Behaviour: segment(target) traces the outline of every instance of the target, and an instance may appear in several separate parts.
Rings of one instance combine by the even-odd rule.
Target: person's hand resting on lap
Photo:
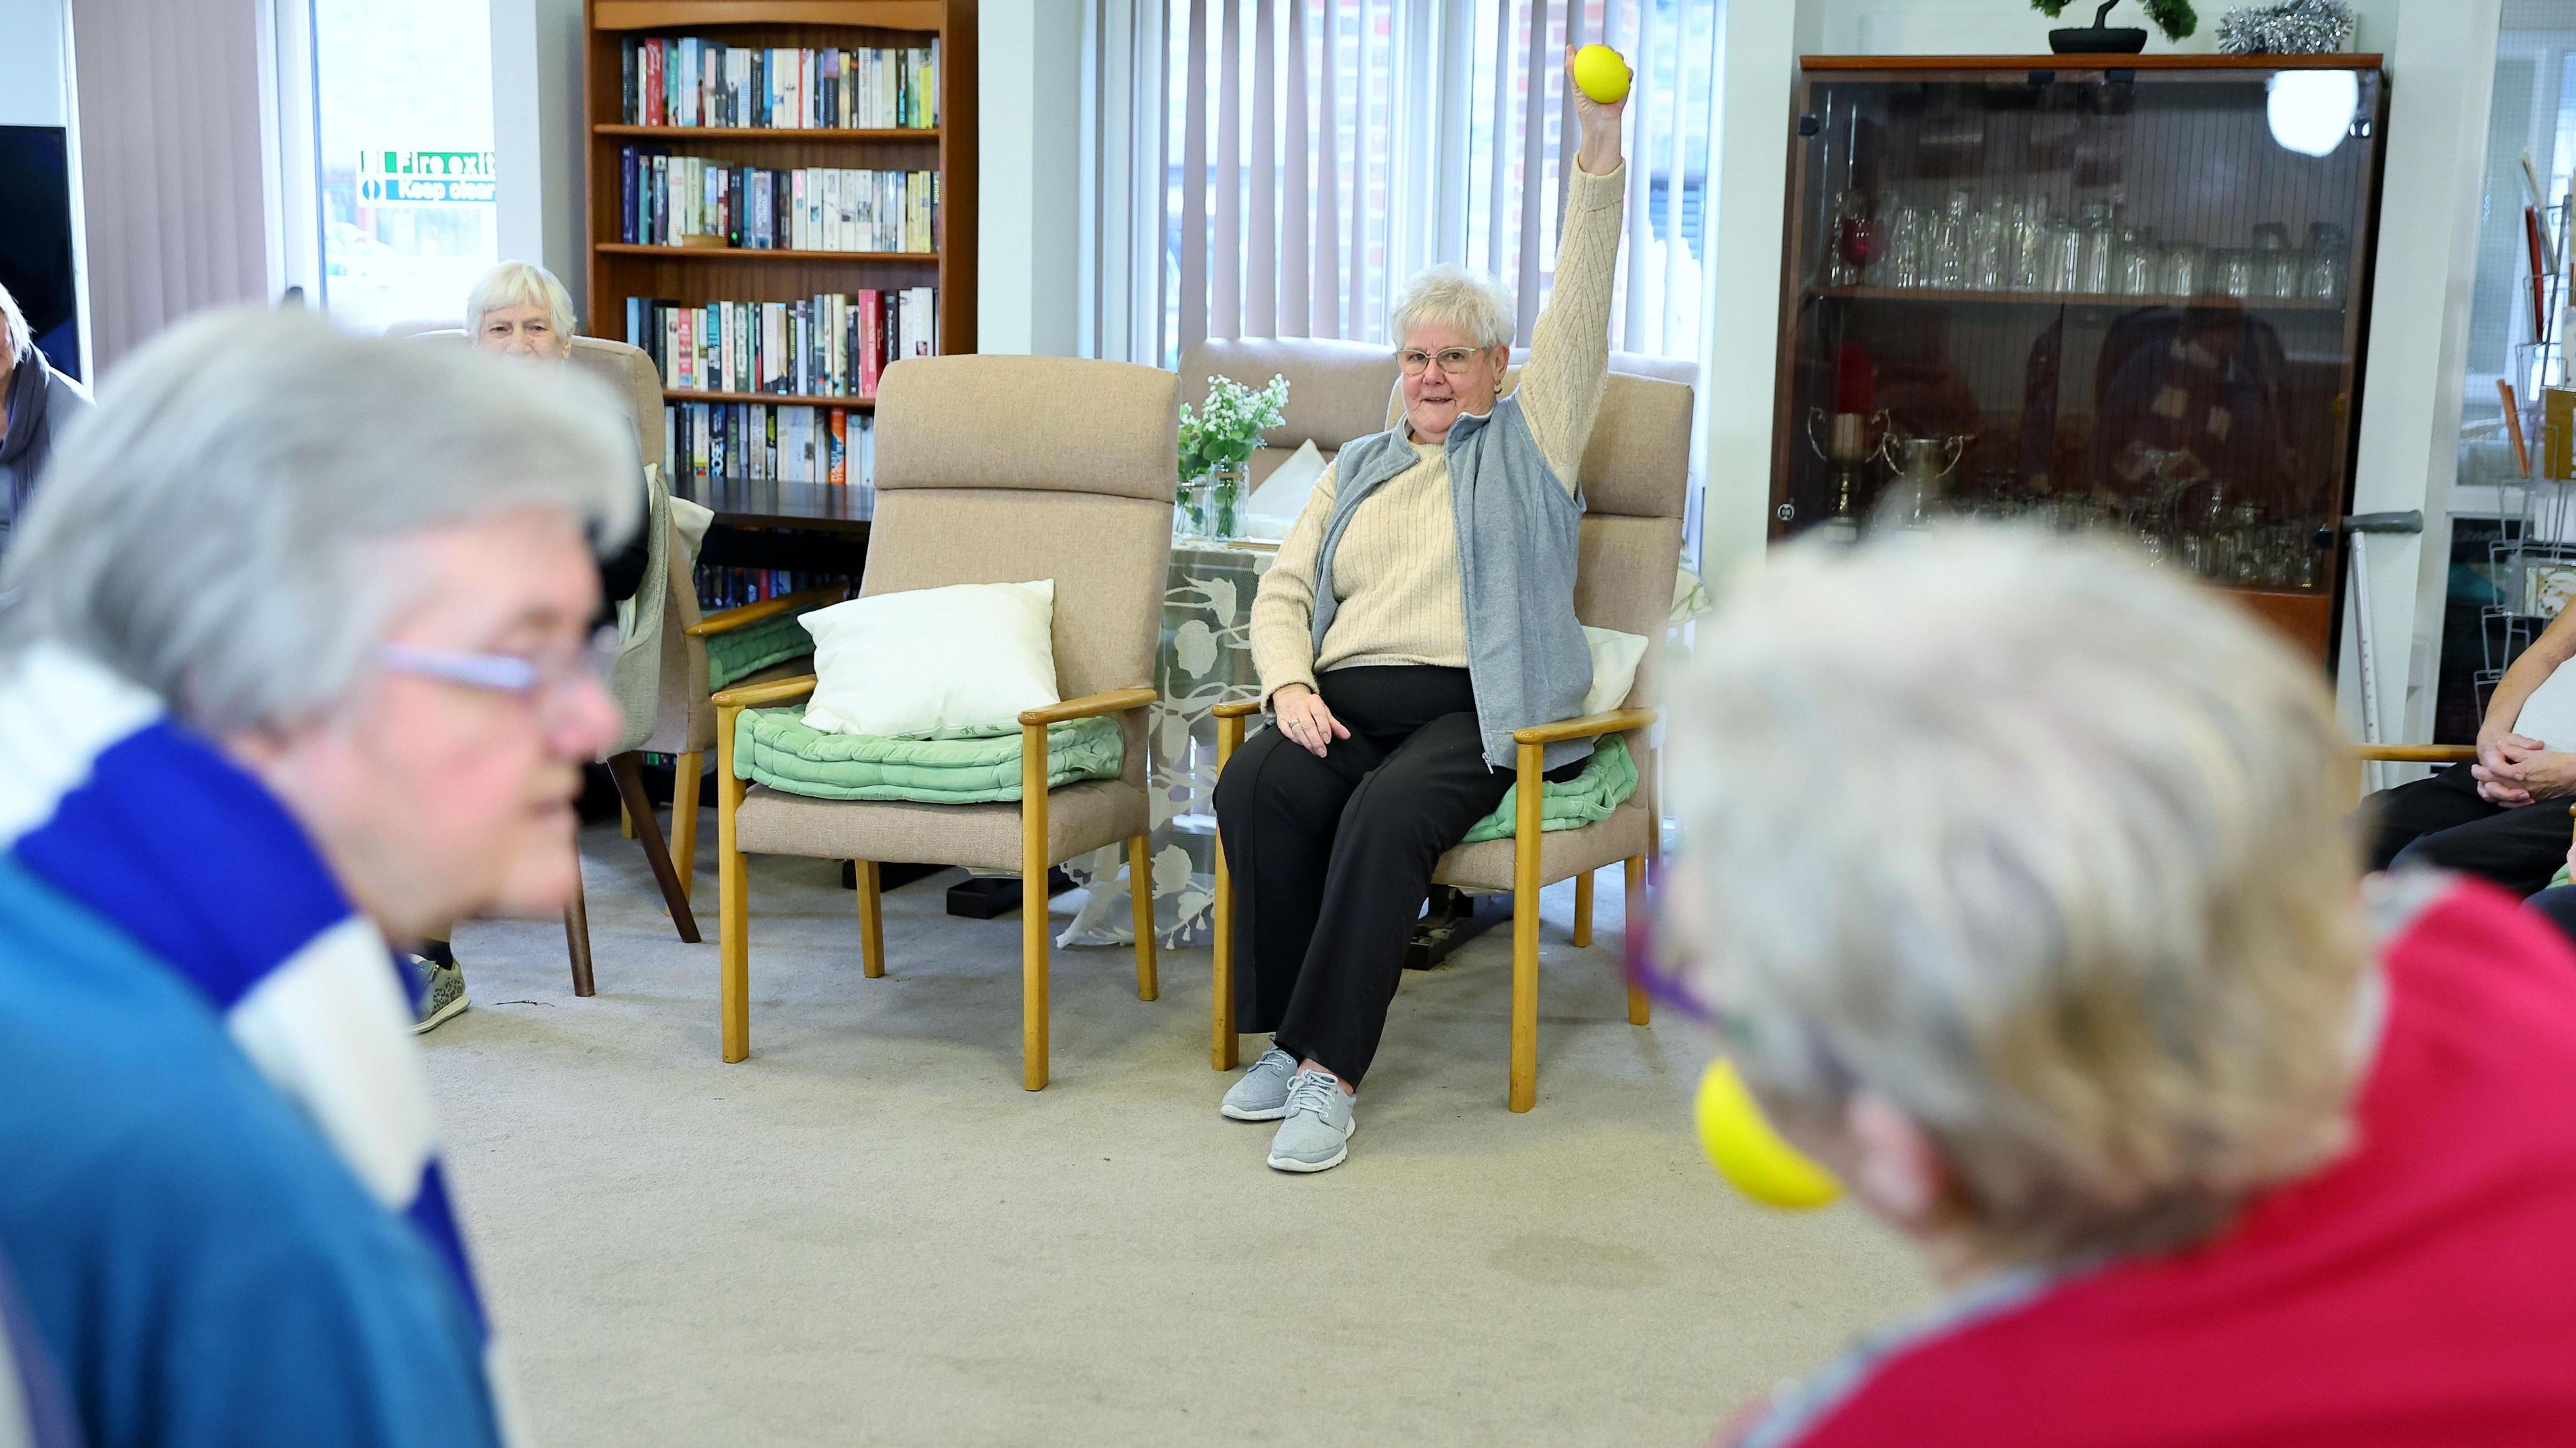
[[[1333,740],[1350,738],[1350,733],[1313,689],[1301,683],[1284,685],[1273,694],[1272,704],[1281,734],[1320,758]]]
[[[2548,750],[2542,742],[2507,730],[2480,738],[2477,761],[2470,769],[2481,797],[2493,804],[2508,808],[2576,794],[2576,753]]]

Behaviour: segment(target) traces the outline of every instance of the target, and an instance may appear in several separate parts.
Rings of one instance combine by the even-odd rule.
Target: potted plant
[[[2090,27],[2062,27],[2050,31],[2051,49],[2057,53],[2138,53],[2145,47],[2147,32],[2141,27],[2108,27],[2107,17],[2120,0],[2103,0]],[[2139,0],[2139,5],[2169,40],[2178,41],[2195,33],[2198,18],[2188,0]],[[2034,8],[2053,18],[2060,16],[2069,0],[2030,0]]]
[[[1181,406],[1178,430],[1179,495],[1175,535],[1190,538],[1227,538],[1237,533],[1236,510],[1244,495],[1250,453],[1263,445],[1261,432],[1282,423],[1289,386],[1286,377],[1276,375],[1258,392],[1225,376],[1210,376],[1206,399],[1195,414],[1187,402]]]

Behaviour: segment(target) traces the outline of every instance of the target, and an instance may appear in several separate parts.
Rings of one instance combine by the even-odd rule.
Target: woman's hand
[[[2470,769],[2481,799],[2501,807],[2513,807],[2531,802],[2532,796],[2524,787],[2525,773],[2520,761],[2543,751],[2542,741],[2501,730],[2491,735],[2482,734],[2477,745],[2477,759]]]
[[[1565,50],[1567,93],[1572,99],[1579,125],[1581,139],[1576,161],[1581,170],[1592,175],[1607,175],[1621,165],[1621,124],[1627,97],[1607,106],[1594,101],[1575,83],[1572,67],[1577,48],[1569,45]]]
[[[1317,693],[1304,684],[1289,684],[1274,692],[1271,703],[1282,734],[1317,757],[1324,757],[1332,740],[1350,738],[1349,730],[1338,721]]]

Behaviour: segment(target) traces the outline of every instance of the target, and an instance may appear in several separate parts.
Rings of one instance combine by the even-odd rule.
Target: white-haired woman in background
[[[490,1335],[440,1168],[427,1076],[410,1039],[406,982],[387,946],[480,914],[545,915],[575,891],[572,794],[619,719],[595,670],[592,535],[635,525],[631,447],[594,382],[507,372],[457,350],[353,337],[306,313],[220,312],[187,322],[142,350],[110,380],[97,413],[67,437],[0,573],[16,598],[0,625],[0,1157],[0,1244],[93,1443],[497,1444],[505,1437],[487,1371]]]
[[[1952,1296],[1756,1409],[1723,1442],[1745,1445],[2160,1448],[2218,1444],[2559,1444],[2576,1422],[2576,1107],[2576,964],[2552,931],[2490,886],[2428,873],[2390,875],[2365,903],[2354,763],[2320,672],[2229,599],[2107,546],[1963,528],[1842,553],[1795,547],[1743,583],[1702,631],[1671,710],[1668,781],[1686,831],[1663,894],[1684,945],[1677,992],[1789,1135],[1918,1248]]]
[[[18,304],[5,287],[0,287],[0,551],[6,551],[17,517],[25,511],[32,489],[56,441],[72,420],[89,407],[89,392],[78,382],[55,370],[40,349]]]
[[[465,331],[475,347],[486,353],[561,369],[568,368],[577,332],[577,318],[567,288],[546,268],[525,262],[503,262],[486,273],[468,293]],[[432,934],[410,946],[424,982],[415,1005],[415,1031],[425,1033],[463,1013],[471,1006],[465,980],[448,937]],[[600,624],[614,622],[617,604],[636,597],[652,566],[654,492],[648,483],[638,490],[648,524],[629,531],[621,544],[597,549],[595,556],[601,599]],[[632,399],[623,389],[601,389],[618,404],[618,415],[632,428]]]
[[[1216,815],[1238,894],[1238,1020],[1273,1043],[1223,1098],[1225,1117],[1278,1122],[1267,1161],[1284,1172],[1324,1171],[1346,1158],[1356,1091],[1375,1053],[1437,858],[1498,805],[1514,779],[1511,730],[1575,716],[1591,682],[1589,653],[1573,607],[1579,513],[1576,471],[1603,393],[1625,183],[1618,105],[1599,106],[1571,85],[1580,127],[1552,291],[1515,391],[1498,398],[1515,326],[1511,300],[1496,285],[1453,266],[1432,267],[1410,281],[1390,320],[1402,373],[1403,423],[1339,451],[1264,577],[1251,614],[1251,650],[1275,724],[1235,753],[1216,791]],[[1551,769],[1578,769],[1589,740],[1550,746]]]

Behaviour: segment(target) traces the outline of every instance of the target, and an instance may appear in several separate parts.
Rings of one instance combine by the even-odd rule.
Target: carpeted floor
[[[1931,1294],[1903,1247],[1851,1207],[1788,1217],[1734,1199],[1695,1152],[1685,1107],[1704,1049],[1679,1023],[1628,1027],[1618,975],[1619,873],[1603,874],[1595,949],[1569,946],[1571,884],[1548,892],[1538,1110],[1504,1110],[1509,930],[1406,982],[1358,1111],[1363,1128],[1345,1167],[1303,1179],[1265,1169],[1268,1127],[1223,1121],[1207,1056],[1209,970],[1204,950],[1166,954],[1159,1002],[1139,1003],[1126,950],[1056,952],[1051,1087],[1019,1090],[1016,917],[977,923],[941,914],[942,876],[887,895],[888,976],[860,976],[852,899],[824,861],[753,861],[753,1057],[732,1067],[718,1060],[713,862],[699,862],[707,945],[676,943],[634,846],[601,827],[585,836],[599,996],[572,998],[557,925],[470,926],[456,938],[475,1009],[425,1039],[455,1181],[534,1439],[548,1448],[598,1444],[1696,1444],[1742,1401]]]

